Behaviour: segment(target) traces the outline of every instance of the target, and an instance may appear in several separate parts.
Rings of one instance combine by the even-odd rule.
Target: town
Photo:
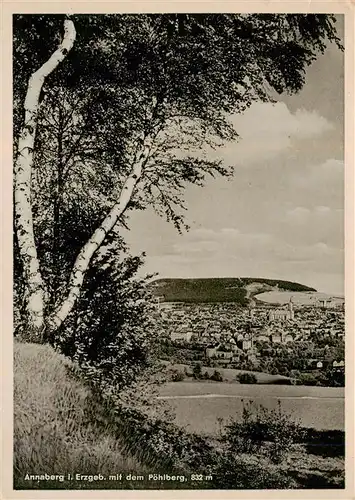
[[[326,301],[321,302],[316,306],[295,305],[291,297],[288,304],[277,307],[251,299],[247,308],[235,303],[225,303],[199,304],[162,302],[159,306],[161,318],[161,333],[166,346],[170,346],[168,358],[176,362],[192,363],[199,361],[205,366],[232,368],[255,371],[259,371],[299,378],[304,384],[315,385],[343,385],[345,366],[344,344],[345,318],[344,303],[333,304]]]

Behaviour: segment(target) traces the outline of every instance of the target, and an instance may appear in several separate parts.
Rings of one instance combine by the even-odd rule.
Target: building
[[[320,300],[321,306],[323,309],[327,309],[327,308],[331,307],[332,303],[332,300],[328,298],[329,299],[325,298]]]
[[[171,340],[174,341],[185,341],[189,342],[191,339],[193,335],[193,332],[189,331],[181,331],[179,332],[172,332],[170,336]]]
[[[257,338],[256,340],[260,342],[269,342],[270,338],[268,335],[264,334],[260,334]]]
[[[160,311],[161,307],[161,303],[164,302],[165,298],[166,297],[162,295],[160,296],[156,296],[155,300],[158,308]]]
[[[294,313],[292,297],[291,297],[287,307],[276,309],[271,310],[269,314],[269,321],[281,321],[294,320]]]
[[[212,358],[216,357],[216,353],[217,349],[218,346],[208,346],[210,347],[206,347],[205,352],[206,357],[208,358]]]
[[[255,304],[256,306],[254,299],[251,299],[249,303],[248,311],[248,315],[250,319],[252,319],[254,318]]]
[[[312,369],[320,369],[324,368],[324,364],[323,361],[314,359],[310,359],[309,361],[308,359],[308,366]]]
[[[252,348],[252,340],[250,339],[244,339],[241,344],[241,349],[244,351],[248,350]]]
[[[221,359],[225,360],[227,359],[231,361],[233,357],[233,353],[231,351],[227,351],[223,349],[225,348],[221,346],[217,348],[216,353],[216,357],[219,361]]]
[[[253,337],[251,334],[245,333],[244,334],[240,333],[236,338],[236,347],[244,351],[248,350],[253,347],[254,342],[253,341]]]

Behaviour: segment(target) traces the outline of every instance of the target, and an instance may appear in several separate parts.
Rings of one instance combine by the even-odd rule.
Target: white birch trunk
[[[49,333],[53,332],[60,327],[72,310],[76,302],[79,297],[86,272],[95,253],[100,247],[104,241],[107,235],[114,227],[125,210],[132,197],[134,190],[142,175],[143,167],[149,155],[151,144],[148,140],[144,148],[126,180],[123,186],[118,200],[101,224],[82,248],[77,257],[69,281],[69,290],[65,299],[52,314],[49,319],[47,325]]]
[[[64,59],[73,46],[77,34],[72,20],[65,20],[63,41],[58,48],[44,64],[30,76],[25,101],[25,122],[20,134],[18,145],[18,152],[14,172],[14,193],[16,233],[18,240],[20,256],[23,264],[26,292],[28,319],[28,330],[33,338],[41,341],[44,325],[44,307],[45,289],[40,270],[34,236],[31,199],[31,176],[33,161],[34,146],[37,124],[37,116],[40,93],[46,77],[55,70]]]

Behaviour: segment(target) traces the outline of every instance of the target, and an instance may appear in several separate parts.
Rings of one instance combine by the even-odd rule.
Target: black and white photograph
[[[13,490],[38,490],[180,490],[232,490],[330,490],[344,492],[350,478],[345,473],[346,357],[348,300],[345,291],[345,63],[347,47],[345,14],[316,12],[230,12],[187,12],[140,12],[84,13],[76,12],[50,13],[43,4],[43,13],[12,13],[13,203],[13,259]]]

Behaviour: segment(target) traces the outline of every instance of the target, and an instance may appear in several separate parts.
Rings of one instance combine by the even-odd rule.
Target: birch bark
[[[27,330],[32,341],[41,341],[44,328],[44,313],[45,289],[40,269],[34,237],[31,198],[31,179],[36,131],[37,127],[37,115],[39,104],[40,93],[47,76],[52,73],[65,58],[74,45],[76,34],[74,23],[69,19],[64,21],[64,37],[59,47],[41,67],[31,75],[28,84],[24,107],[25,111],[25,118],[18,142],[18,152],[14,169],[14,193],[15,215],[15,225],[20,255],[23,265],[24,277],[26,292]]]

